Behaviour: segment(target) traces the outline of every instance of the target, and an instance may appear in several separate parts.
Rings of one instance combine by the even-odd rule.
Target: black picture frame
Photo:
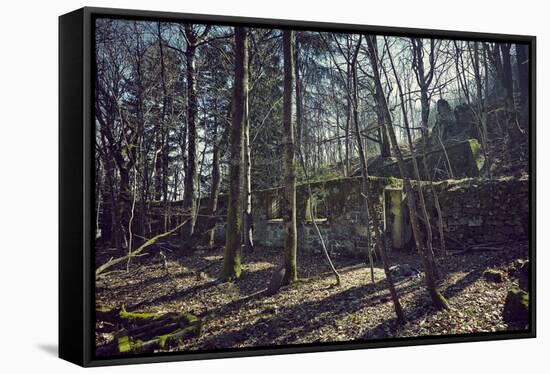
[[[525,338],[534,338],[536,334],[536,190],[535,158],[536,120],[536,38],[532,36],[481,33],[313,22],[149,11],[85,7],[59,17],[59,357],[82,366],[96,366],[267,355],[420,345]],[[145,354],[128,357],[98,358],[94,356],[94,314],[93,201],[94,197],[92,184],[94,180],[93,156],[94,125],[92,100],[93,96],[94,54],[94,21],[95,17],[148,20],[187,21],[233,26],[238,25],[341,32],[377,33],[392,36],[413,36],[452,39],[525,43],[529,45],[530,60],[530,145],[529,149],[530,221],[530,262],[530,320],[529,329],[525,331],[444,336],[386,339],[364,342],[316,344],[207,351]]]

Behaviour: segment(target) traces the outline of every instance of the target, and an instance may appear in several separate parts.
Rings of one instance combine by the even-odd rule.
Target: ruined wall
[[[493,180],[474,178],[441,181],[435,183],[443,213],[444,228],[449,248],[456,248],[462,245],[527,239],[529,232],[529,179],[507,177]],[[361,196],[361,177],[351,177],[311,183],[316,221],[331,252],[361,257],[367,254],[367,227],[364,223],[364,202]],[[394,248],[401,249],[412,248],[413,243],[406,198],[402,190],[402,181],[395,178],[369,177],[368,192],[372,197],[388,244]],[[254,240],[257,246],[283,247],[286,235],[280,207],[283,194],[282,187],[252,192]],[[297,192],[298,245],[300,251],[321,252],[319,240],[309,215],[307,185],[298,185]],[[181,222],[181,201],[168,203],[168,211],[164,203],[149,202],[152,233],[163,232]],[[208,217],[207,198],[201,200],[201,208],[196,231],[203,232],[215,222],[217,245],[225,245],[225,195],[220,195],[219,210],[215,218]],[[426,198],[434,229],[434,243],[437,243],[437,214],[430,194],[425,184]],[[111,223],[109,214],[101,214],[100,227],[108,227]],[[196,244],[203,245],[207,235],[200,235]],[[369,226],[371,233],[374,228],[371,220]]]
[[[361,177],[352,177],[312,183],[311,186],[315,208],[316,222],[322,233],[328,249],[332,252],[360,256],[367,253],[367,230],[363,216],[364,201],[360,194],[361,188]],[[253,192],[254,234],[254,241],[260,245],[274,247],[283,247],[286,234],[280,210],[277,210],[277,203],[282,197],[282,188]],[[301,250],[321,251],[320,243],[309,214],[307,185],[298,185],[297,192],[298,245]],[[394,178],[369,177],[368,193],[374,195],[375,209],[379,216],[380,221],[384,222],[385,209],[384,204],[384,189],[388,187],[401,188],[401,181]],[[370,228],[374,229],[371,221]]]
[[[519,240],[527,240],[529,233],[529,180],[525,178],[512,178],[508,177],[492,180],[472,179],[442,181],[436,184],[440,201],[443,211],[444,230],[447,236],[447,244],[451,247],[457,247],[457,242],[463,244],[471,244]],[[436,217],[435,209],[429,200],[431,214]],[[435,218],[432,223],[437,227]]]

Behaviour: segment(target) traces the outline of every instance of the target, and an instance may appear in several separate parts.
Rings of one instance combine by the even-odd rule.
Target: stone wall
[[[442,181],[436,184],[439,198],[443,211],[444,228],[448,238],[447,243],[451,248],[459,243],[466,244],[472,244],[516,240],[526,240],[529,235],[529,180],[525,178],[515,178],[507,177],[493,180],[472,179]],[[430,210],[433,216],[436,217],[435,209],[430,201]]]
[[[443,212],[444,227],[448,248],[455,248],[463,245],[514,240],[527,240],[529,233],[529,180],[525,178],[514,178],[509,177],[490,180],[475,178],[435,182]],[[367,227],[364,223],[364,200],[361,196],[361,177],[351,177],[311,183],[316,221],[331,252],[364,257],[367,250]],[[386,240],[391,247],[398,249],[412,248],[413,243],[406,197],[402,190],[402,181],[395,178],[369,177],[368,192],[373,198]],[[280,207],[283,192],[282,187],[252,192],[254,236],[255,243],[260,246],[283,247],[286,234]],[[307,185],[297,185],[297,196],[298,247],[302,251],[321,251],[319,240],[310,218]],[[162,232],[181,221],[181,201],[169,203],[168,216],[164,203],[150,202],[150,213],[148,217],[152,223],[152,232]],[[216,224],[216,241],[219,246],[225,243],[225,195],[220,195],[219,210],[213,223],[207,216],[207,198],[201,200],[201,208],[196,232],[204,232],[209,225]],[[426,198],[434,229],[434,243],[437,243],[437,214],[426,184],[425,186]],[[100,217],[100,227],[106,228],[102,236],[107,238],[110,216],[106,213],[109,204],[105,204]],[[202,244],[207,235],[201,235],[197,243]],[[371,233],[374,227],[371,220],[369,227]]]

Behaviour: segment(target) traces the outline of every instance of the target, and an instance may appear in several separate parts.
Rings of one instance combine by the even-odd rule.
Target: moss
[[[435,290],[435,291],[431,293],[432,302],[433,302],[435,308],[438,309],[449,310],[450,308],[448,302],[444,296],[437,290]]]
[[[132,312],[127,312],[124,307],[123,307],[119,315],[121,319],[127,320],[131,322],[144,321],[156,320],[160,319],[163,315],[158,313]]]
[[[118,349],[120,353],[127,353],[137,351],[142,348],[143,342],[144,341],[138,340],[134,340],[128,336],[124,336],[118,339]]]
[[[503,272],[500,271],[495,269],[486,269],[483,274],[484,278],[488,281],[496,283],[500,283],[504,281],[504,276]]]
[[[485,158],[479,142],[475,139],[469,139],[468,142],[470,146],[471,150],[471,153],[474,159],[474,161],[477,167],[478,172],[481,171],[485,164]]]
[[[159,343],[159,347],[162,349],[167,349],[170,345],[175,343],[187,337],[192,334],[197,336],[201,328],[197,326],[189,326],[187,327],[176,330],[173,332],[168,334],[162,335],[158,337]]]

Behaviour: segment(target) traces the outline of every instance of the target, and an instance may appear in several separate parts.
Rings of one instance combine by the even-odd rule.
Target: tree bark
[[[220,276],[222,280],[236,279],[240,277],[241,273],[241,211],[242,198],[241,181],[241,174],[243,154],[243,144],[244,90],[248,85],[248,70],[245,68],[248,64],[248,41],[246,29],[241,27],[235,27],[235,64],[234,71],[235,81],[233,91],[233,97],[232,120],[230,138],[230,151],[231,155],[230,174],[230,187],[229,191],[226,228],[226,239],[223,265]]]
[[[295,157],[294,128],[292,108],[292,99],[294,64],[294,32],[289,30],[283,30],[284,79],[283,106],[283,124],[284,164],[285,168],[284,207],[284,214],[283,218],[286,229],[285,252],[285,265],[286,269],[284,283],[291,283],[297,280],[296,254],[297,248],[296,196]]]
[[[182,236],[181,250],[188,251],[193,248],[192,237],[194,230],[196,212],[197,196],[198,174],[197,145],[197,111],[198,105],[197,101],[195,63],[196,57],[196,36],[192,29],[192,25],[186,23],[185,28],[185,34],[187,39],[186,58],[187,100],[187,146],[188,152],[184,186],[183,209],[184,218],[189,217],[190,219],[187,224],[183,227],[181,232]]]
[[[527,129],[528,123],[528,113],[529,91],[529,47],[525,44],[515,44],[516,51],[517,69],[518,80],[521,96],[520,102],[521,104],[523,126]]]
[[[248,80],[245,81],[243,87],[243,121],[244,129],[243,133],[244,161],[243,190],[244,207],[243,214],[243,243],[246,250],[251,251],[254,245],[253,238],[253,223],[252,210],[251,161],[250,123],[249,112],[249,93]],[[244,75],[248,76],[248,61],[244,68]]]

